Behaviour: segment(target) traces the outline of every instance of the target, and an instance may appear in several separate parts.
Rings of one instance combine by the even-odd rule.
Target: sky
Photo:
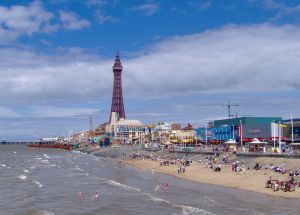
[[[92,115],[94,127],[108,121],[112,95],[113,75],[112,68],[116,52],[119,51],[123,67],[123,93],[126,117],[130,119],[137,119],[146,124],[159,121],[176,122],[186,125],[190,121],[195,127],[204,125],[210,120],[227,118],[227,102],[240,105],[232,107],[232,114],[239,116],[263,116],[300,117],[300,0],[116,0],[49,0],[39,1],[1,0],[0,6],[0,139],[15,140],[33,140],[47,136],[67,136],[73,133],[89,129],[89,116]]]

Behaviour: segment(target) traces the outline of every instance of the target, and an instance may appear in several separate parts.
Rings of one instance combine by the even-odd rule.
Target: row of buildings
[[[100,125],[93,131],[87,131],[76,134],[72,137],[74,142],[84,140],[88,142],[88,140],[101,145],[118,144],[124,145],[129,144],[140,144],[145,145],[162,144],[167,145],[171,144],[192,145],[203,143],[208,144],[223,143],[233,139],[241,144],[253,141],[253,139],[258,139],[259,141],[270,142],[300,142],[300,119],[284,120],[280,117],[245,117],[211,121],[207,126],[195,128],[190,124],[188,124],[184,127],[177,123],[161,122],[144,125],[140,121],[120,118],[113,112],[111,118],[111,122]]]
[[[144,125],[138,120],[126,119],[123,99],[122,86],[122,73],[123,67],[118,52],[117,52],[113,68],[114,77],[112,102],[109,122],[99,125],[96,129],[72,135],[69,140],[73,142],[99,143],[100,145],[119,144],[142,144],[146,146],[156,144],[179,144],[190,145],[202,143],[210,144],[226,142],[230,140],[242,144],[250,142],[254,139],[259,141],[270,142],[295,142],[300,141],[300,119],[288,120],[284,120],[280,117],[244,117],[220,120],[209,122],[207,126],[203,127],[195,128],[190,124],[182,128],[180,124],[174,123],[162,122]]]

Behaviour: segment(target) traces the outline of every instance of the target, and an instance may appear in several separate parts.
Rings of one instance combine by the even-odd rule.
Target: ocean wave
[[[148,199],[154,202],[163,202],[169,204],[173,204],[168,201],[157,197],[150,195],[152,194],[144,193],[149,195],[146,195],[150,198]]]
[[[224,206],[226,205],[222,204],[219,202],[207,196],[204,196],[204,201],[207,201],[207,203],[211,202],[213,205]]]
[[[2,167],[6,167],[8,165],[4,164],[1,164]]]
[[[38,211],[31,214],[32,215],[55,215],[55,213],[48,211]]]
[[[51,167],[57,168],[59,167],[55,164],[50,164],[46,166]]]
[[[17,178],[21,180],[23,180],[27,179],[27,176],[23,175],[19,175]]]
[[[33,180],[32,183],[33,184],[37,187],[40,188],[44,186],[38,181],[34,180]]]
[[[26,173],[28,173],[30,171],[27,169],[22,170]]]
[[[84,170],[80,168],[79,165],[75,165],[74,169],[78,171],[82,171]]]
[[[182,215],[217,215],[213,213],[200,208],[192,207],[193,206],[180,205],[174,204],[164,199],[156,197],[148,193],[144,192],[141,193],[147,196],[149,200],[156,202],[165,203],[177,208],[181,208],[182,210]]]
[[[167,200],[160,198],[154,196],[149,193],[145,192],[140,189],[123,184],[120,183],[114,180],[109,180],[107,181],[102,182],[116,187],[118,187],[123,188],[129,190],[135,191],[140,193],[141,195],[146,196],[148,200],[155,202],[164,203],[168,204],[174,207],[181,208],[182,210],[182,214],[185,215],[217,215],[213,213],[200,208],[198,208],[190,206],[173,204]]]
[[[177,207],[181,207],[182,209],[182,215],[217,215],[213,213],[200,208],[193,207],[189,206],[181,205],[176,205]]]
[[[112,180],[110,180],[102,182],[112,186],[123,188],[129,190],[136,191],[140,192],[141,190],[137,188],[133,187],[123,184],[120,183],[116,181]]]
[[[46,154],[43,154],[44,157],[48,159],[49,158],[51,157]]]
[[[32,170],[36,168],[35,166],[28,167],[30,168],[28,169]]]

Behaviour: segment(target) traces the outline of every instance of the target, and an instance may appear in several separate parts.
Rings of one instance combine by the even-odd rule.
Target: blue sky
[[[14,0],[5,0],[0,2],[0,75],[0,139],[35,139],[44,136],[67,135],[76,131],[87,129],[89,125],[88,118],[92,113],[95,125],[107,121],[110,108],[113,76],[112,67],[116,50],[120,51],[123,68],[123,79],[126,116],[147,123],[157,121],[179,122],[183,124],[191,122],[196,126],[203,125],[209,120],[227,117],[226,105],[228,101],[241,104],[232,111],[241,116],[279,116],[286,117],[290,114],[300,118],[299,104],[300,75],[300,0],[290,0],[167,0],[163,1],[153,0],[77,0],[20,1]]]

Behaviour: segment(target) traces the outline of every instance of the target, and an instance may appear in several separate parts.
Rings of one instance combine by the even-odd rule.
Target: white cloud
[[[270,20],[275,21],[276,21],[287,16],[291,16],[298,15],[299,17],[300,11],[300,3],[297,4],[293,6],[287,6],[287,5],[283,3],[279,3],[273,0],[265,0],[261,2],[264,9],[278,11],[276,15]],[[297,19],[298,21],[298,18]]]
[[[41,32],[45,33],[49,33],[55,30],[53,25],[49,21],[55,16],[43,8],[42,3],[38,1],[35,1],[27,6],[16,5],[9,7],[0,6],[0,43],[14,40],[20,36],[25,35],[31,35],[35,33],[39,33]]]
[[[62,23],[64,29],[71,30],[77,30],[89,27],[90,26],[90,22],[88,20],[82,19],[76,14],[72,12],[68,12],[60,10],[59,12],[60,16],[60,19]]]
[[[212,4],[212,1],[203,1],[199,2],[190,2],[190,5],[195,8],[201,11],[202,11],[206,10],[210,8]]]
[[[139,5],[138,5],[131,8],[130,11],[135,11],[140,12],[147,16],[151,16],[158,12],[160,8],[160,5],[157,3],[147,3]]]
[[[86,0],[86,4],[90,6],[102,6],[108,4],[107,0]]]
[[[118,19],[113,17],[109,15],[104,15],[106,14],[102,11],[98,9],[98,11],[97,9],[95,15],[97,19],[99,24],[101,24],[101,25],[106,23],[107,22],[116,23],[114,22],[119,22],[119,20]]]
[[[49,34],[57,31],[61,29],[70,30],[78,30],[84,28],[90,27],[90,22],[86,20],[81,18],[73,12],[59,11],[60,19],[61,22],[56,21],[55,18],[56,14],[53,13],[44,8],[42,2],[37,0],[32,2],[26,6],[20,5],[13,5],[9,7],[1,6],[0,4],[0,44],[6,44],[16,40],[22,36],[31,36],[34,34],[44,33]]]
[[[47,117],[45,118],[54,117],[68,117],[85,116],[86,118],[90,115],[94,114],[100,110],[96,108],[89,108],[67,107],[63,107],[47,105],[40,105],[38,106],[30,106],[30,115],[34,117]]]
[[[291,91],[299,93],[300,87],[299,71],[300,65],[300,27],[292,25],[276,26],[266,24],[261,25],[241,26],[226,26],[222,28],[191,35],[174,37],[158,43],[146,53],[126,60],[121,54],[121,59],[124,67],[123,76],[124,97],[133,99],[148,98],[173,98],[182,95],[189,97],[201,97],[217,93],[230,94],[242,94],[252,92],[259,94],[266,92],[274,93]],[[69,104],[74,103],[94,102],[111,98],[112,82],[113,78],[112,67],[114,59],[103,60],[78,48],[73,48],[57,56],[44,55],[30,51],[19,51],[12,49],[0,49],[0,57],[2,61],[0,65],[0,100],[8,104],[42,104],[49,105],[57,103]]]
[[[19,117],[19,114],[13,110],[7,107],[1,106],[0,107],[0,118],[8,118],[15,117]]]

